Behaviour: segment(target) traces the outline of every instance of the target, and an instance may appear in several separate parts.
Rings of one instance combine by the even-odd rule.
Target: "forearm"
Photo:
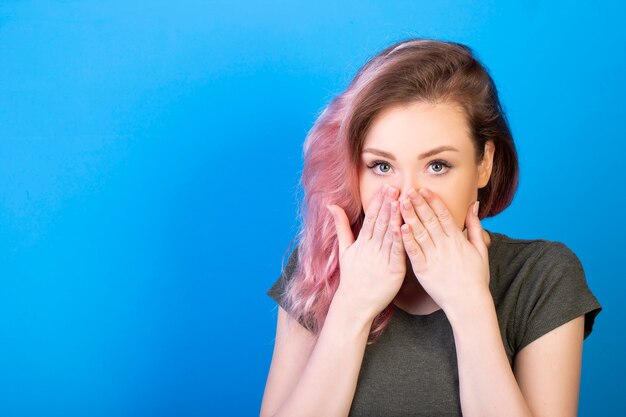
[[[523,417],[533,416],[522,394],[507,358],[500,332],[495,308],[491,296],[487,294],[483,297],[483,301],[461,311],[451,313],[448,317],[452,325],[457,355],[461,404],[464,417],[483,416],[493,416],[504,417],[508,416]]]
[[[372,320],[359,316],[353,312],[341,297],[336,296],[331,304],[325,323],[301,377],[291,394],[274,416],[347,416],[354,396],[357,381]]]

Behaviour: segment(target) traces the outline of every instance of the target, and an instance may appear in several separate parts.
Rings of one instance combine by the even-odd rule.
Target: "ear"
[[[495,151],[495,146],[493,140],[488,140],[485,144],[484,148],[483,157],[482,161],[478,164],[478,189],[485,187],[488,183],[491,175],[493,164],[493,159]]]

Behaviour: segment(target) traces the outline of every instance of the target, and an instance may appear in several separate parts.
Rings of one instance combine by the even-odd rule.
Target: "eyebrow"
[[[424,159],[429,157],[440,153],[446,151],[454,151],[458,152],[457,148],[450,146],[445,145],[433,149],[423,153],[418,156],[418,159]],[[392,154],[385,151],[373,148],[365,148],[361,153],[370,153],[378,155],[389,159],[395,161],[395,157]]]

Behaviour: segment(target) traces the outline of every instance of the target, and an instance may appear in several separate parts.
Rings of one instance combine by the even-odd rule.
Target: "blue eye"
[[[452,166],[451,164],[444,160],[433,160],[428,165],[429,172],[435,175],[443,175],[447,173]],[[382,176],[390,172],[393,167],[388,162],[377,160],[366,166],[376,175]]]
[[[438,175],[442,175],[448,171],[451,167],[451,165],[445,161],[441,160],[435,160],[430,163],[429,166],[431,168],[432,172]]]
[[[433,163],[432,166],[434,172],[441,172],[444,168],[443,164],[442,164],[438,162],[437,163]]]
[[[370,164],[366,166],[370,169],[372,169],[380,166],[385,167],[387,167],[387,170],[382,169],[380,172],[387,173],[391,169],[391,165],[386,162],[382,161],[375,161]],[[377,175],[383,175],[375,171],[373,172]]]

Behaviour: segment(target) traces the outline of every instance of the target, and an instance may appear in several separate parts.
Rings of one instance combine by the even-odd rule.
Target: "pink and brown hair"
[[[320,335],[330,304],[339,284],[338,244],[332,217],[325,205],[336,204],[342,207],[349,219],[355,237],[359,233],[364,215],[360,200],[358,171],[364,139],[375,117],[383,110],[393,106],[419,102],[456,104],[464,111],[475,147],[477,164],[482,158],[486,141],[491,140],[496,145],[491,177],[487,186],[478,191],[481,219],[496,215],[511,204],[518,182],[518,162],[515,146],[506,117],[499,100],[496,87],[486,68],[478,61],[469,47],[458,43],[424,39],[410,39],[389,46],[371,59],[360,69],[345,91],[335,97],[321,113],[306,137],[304,144],[304,166],[300,182],[304,195],[298,214],[301,219],[301,228],[293,240],[298,242],[289,261],[296,264],[285,288],[284,300],[291,317],[296,319],[315,335]],[[375,343],[394,313],[391,302],[374,320],[368,338],[368,344]]]

